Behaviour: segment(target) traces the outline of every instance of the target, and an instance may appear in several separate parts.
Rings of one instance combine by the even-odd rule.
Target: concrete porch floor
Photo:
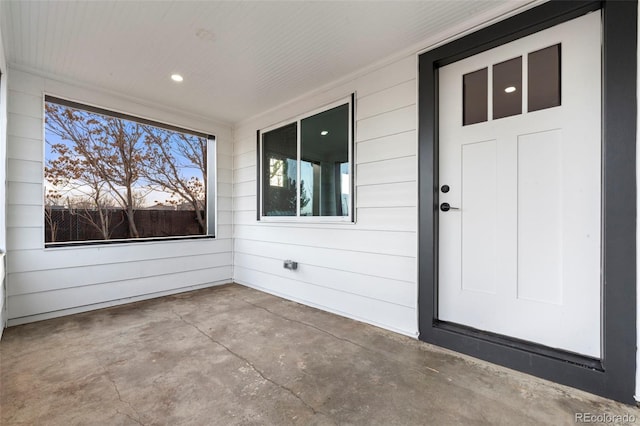
[[[238,285],[228,285],[10,328],[0,343],[0,424],[5,425],[230,425],[311,425],[392,425],[507,424],[512,425],[575,424],[575,413],[634,415],[640,421],[638,409],[440,349],[403,336],[279,298]]]

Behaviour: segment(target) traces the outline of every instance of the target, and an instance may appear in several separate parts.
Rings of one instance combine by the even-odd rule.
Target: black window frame
[[[355,223],[355,117],[355,108],[356,96],[355,92],[347,96],[325,105],[294,117],[256,131],[257,146],[256,153],[256,220],[260,222],[289,223]],[[296,159],[298,176],[300,176],[301,152],[301,124],[303,120],[344,105],[349,105],[348,124],[349,136],[348,140],[350,181],[349,186],[349,210],[347,215],[339,216],[324,216],[302,215],[298,199],[296,210],[296,215],[282,216],[274,216],[264,215],[264,203],[263,184],[264,178],[263,149],[263,135],[272,131],[297,123],[297,155]],[[300,193],[300,179],[297,179],[296,185],[298,189],[297,193],[299,199]]]
[[[79,110],[156,127],[167,130],[196,136],[207,139],[207,186],[205,219],[206,223],[206,233],[199,235],[190,235],[158,237],[123,238],[104,240],[71,241],[55,242],[44,242],[44,249],[48,250],[60,248],[146,243],[192,240],[215,239],[217,226],[217,139],[215,135],[150,119],[84,103],[45,93],[43,99],[43,137],[42,141],[44,150],[46,143],[44,124],[45,117],[44,106],[49,102]],[[43,169],[46,164],[43,157]],[[44,213],[44,198],[43,200],[43,215]]]

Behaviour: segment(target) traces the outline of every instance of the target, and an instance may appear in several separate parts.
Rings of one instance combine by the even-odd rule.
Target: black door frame
[[[627,403],[635,403],[636,347],[636,172],[637,1],[554,1],[546,3],[420,55],[419,60],[419,327],[421,340],[544,378]],[[573,355],[566,352],[437,320],[438,193],[438,68],[599,9],[603,15],[602,180],[602,359],[594,359]]]

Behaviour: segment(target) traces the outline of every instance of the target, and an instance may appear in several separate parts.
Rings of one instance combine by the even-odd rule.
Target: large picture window
[[[45,100],[45,197],[44,210],[45,245],[50,246],[79,242],[103,242],[157,238],[169,238],[210,235],[209,213],[207,208],[210,178],[207,163],[208,148],[215,142],[215,137],[47,96]]]
[[[260,217],[272,219],[311,218],[323,218],[327,220],[351,221],[353,217],[352,209],[353,177],[352,159],[353,155],[353,95],[349,98],[332,104],[318,111],[303,115],[288,123],[263,130],[259,134],[260,156],[260,182],[261,194]]]

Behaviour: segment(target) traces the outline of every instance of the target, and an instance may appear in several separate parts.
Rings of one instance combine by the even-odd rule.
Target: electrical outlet
[[[297,262],[290,260],[285,260],[283,265],[285,269],[293,270],[297,270],[298,264]]]

